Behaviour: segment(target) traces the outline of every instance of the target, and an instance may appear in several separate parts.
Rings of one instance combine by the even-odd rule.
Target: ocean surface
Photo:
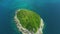
[[[21,9],[27,9],[35,11],[37,13],[43,18],[45,26],[43,30],[43,34],[60,34],[60,1],[58,0],[0,0],[0,34],[21,34],[23,33],[19,32],[16,26],[14,19],[15,14],[16,10],[23,8]]]

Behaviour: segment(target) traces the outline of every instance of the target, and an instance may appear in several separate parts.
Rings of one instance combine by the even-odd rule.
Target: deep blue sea
[[[33,10],[37,13],[43,18],[45,25],[43,32],[43,34],[60,34],[60,1],[58,0],[0,0],[0,34],[21,34],[23,33],[19,32],[14,21],[14,18],[16,10],[21,9],[21,8],[26,9]]]

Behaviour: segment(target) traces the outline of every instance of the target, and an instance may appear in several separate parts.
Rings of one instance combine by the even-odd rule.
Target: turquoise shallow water
[[[15,11],[18,9],[23,8],[33,10],[39,14],[43,19],[46,26],[43,31],[44,33],[45,34],[60,34],[60,1],[58,0],[48,0],[50,1],[46,0],[0,0],[0,34],[21,34],[21,32],[18,32],[18,31],[15,24],[14,25],[14,21]]]

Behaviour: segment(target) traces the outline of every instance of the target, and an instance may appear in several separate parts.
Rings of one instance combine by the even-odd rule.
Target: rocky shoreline
[[[20,32],[22,32],[22,34],[43,34],[43,30],[42,32],[44,24],[43,21],[42,17],[41,19],[41,22],[40,27],[37,31],[36,33],[28,31],[25,27],[24,29],[21,24],[20,23],[20,22],[17,17],[17,12],[21,10],[19,10],[15,13],[15,17],[14,17],[17,27]]]

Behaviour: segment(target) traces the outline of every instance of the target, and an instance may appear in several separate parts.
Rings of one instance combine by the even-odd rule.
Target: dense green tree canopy
[[[41,18],[40,15],[39,15],[35,12],[30,10],[24,9],[22,9],[18,11],[17,14],[17,18],[19,19],[20,23],[22,26],[30,31],[36,32],[40,26],[40,22]]]

